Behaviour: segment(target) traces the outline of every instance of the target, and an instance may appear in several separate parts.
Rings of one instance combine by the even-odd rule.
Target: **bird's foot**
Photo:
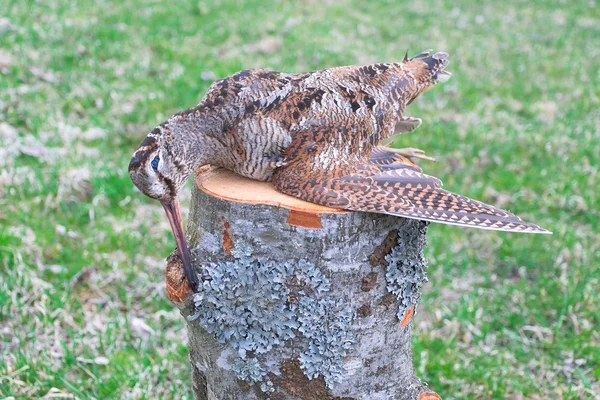
[[[394,129],[394,135],[411,132],[417,129],[421,125],[422,119],[409,116],[405,116],[397,122]]]
[[[413,148],[403,148],[399,149],[391,148],[386,149],[395,153],[405,157],[414,162],[414,159],[418,159],[436,162],[436,159],[432,157],[426,156],[424,151],[419,149]]]
[[[276,157],[269,157],[269,163],[268,165],[272,168],[277,168],[282,167],[287,165],[287,164],[283,158],[279,156],[274,156]]]
[[[282,167],[287,165],[287,163],[283,161],[273,161],[268,165],[273,168],[277,168]]]

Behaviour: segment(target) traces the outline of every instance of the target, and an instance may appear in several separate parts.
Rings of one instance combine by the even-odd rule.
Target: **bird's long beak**
[[[195,275],[192,270],[191,267],[189,252],[180,214],[179,205],[177,199],[174,199],[170,201],[160,201],[168,217],[183,263],[185,274],[191,287],[194,292],[197,292],[198,286],[198,282]]]

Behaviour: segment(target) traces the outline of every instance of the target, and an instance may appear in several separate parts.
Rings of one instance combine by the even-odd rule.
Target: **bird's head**
[[[147,135],[134,153],[129,165],[129,174],[134,185],[144,194],[159,201],[169,201],[175,198],[191,173],[188,164],[178,159],[178,152],[174,149],[167,124],[162,124]]]
[[[138,189],[147,196],[160,201],[167,215],[180,252],[186,274],[191,287],[195,292],[197,285],[197,281],[192,273],[188,249],[177,199],[177,195],[191,173],[189,164],[178,158],[179,153],[175,147],[167,124],[162,124],[147,135],[133,155],[129,165],[129,172],[131,180]]]

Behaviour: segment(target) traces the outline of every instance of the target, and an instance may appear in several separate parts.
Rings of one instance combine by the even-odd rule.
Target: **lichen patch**
[[[407,220],[407,223],[398,229],[396,243],[389,254],[384,257],[387,262],[386,273],[387,290],[394,294],[399,302],[398,319],[403,320],[405,312],[420,301],[420,289],[427,279],[424,269],[426,265],[426,260],[423,254],[423,250],[427,243],[426,238],[427,223],[423,221],[413,220]]]
[[[272,392],[273,384],[269,377],[274,371],[262,362],[262,355],[300,335],[305,338],[298,362],[308,379],[323,379],[328,386],[339,379],[344,371],[342,361],[353,340],[350,327],[356,313],[348,306],[340,306],[325,295],[330,291],[330,282],[316,266],[304,260],[296,262],[281,262],[253,257],[252,247],[239,240],[232,250],[232,261],[210,263],[202,267],[208,279],[204,279],[198,293],[194,295],[195,313],[189,319],[192,324],[196,319],[207,332],[213,333],[218,342],[228,344],[234,351],[227,357],[237,377],[248,384],[257,384],[263,392]]]

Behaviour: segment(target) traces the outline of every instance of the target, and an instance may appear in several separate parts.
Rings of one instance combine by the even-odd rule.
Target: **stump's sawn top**
[[[199,169],[195,175],[195,182],[199,189],[212,196],[226,200],[243,203],[272,205],[303,213],[314,214],[341,213],[347,213],[347,210],[336,209],[304,201],[277,191],[271,183],[254,180],[240,176],[231,171],[221,168],[208,167]]]

